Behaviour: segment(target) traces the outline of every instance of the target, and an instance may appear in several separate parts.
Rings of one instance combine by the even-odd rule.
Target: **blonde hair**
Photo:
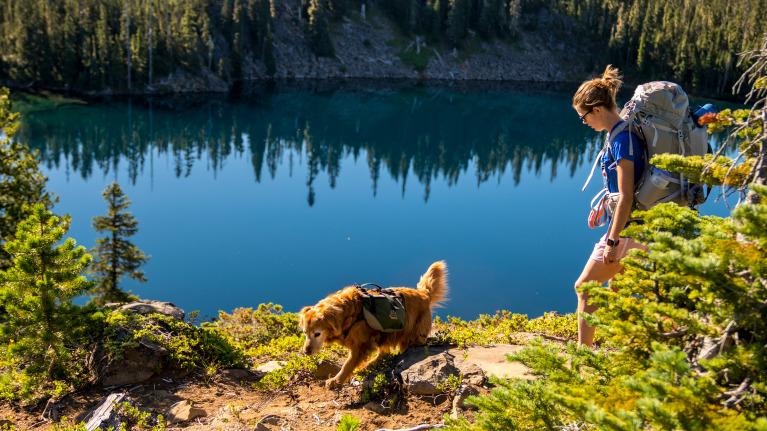
[[[608,65],[600,78],[593,78],[582,83],[573,97],[573,106],[590,110],[597,106],[603,106],[609,110],[617,109],[616,99],[616,95],[622,84],[622,77],[617,68]]]

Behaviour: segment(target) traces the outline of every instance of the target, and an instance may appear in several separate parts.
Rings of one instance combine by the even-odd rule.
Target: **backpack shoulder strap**
[[[582,188],[582,191],[585,191],[592,178],[597,166],[599,163],[603,154],[606,150],[611,161],[614,161],[614,158],[610,150],[611,146],[618,134],[622,132],[627,129],[629,124],[628,121],[625,121],[621,124],[609,134],[604,146],[598,153],[596,156],[589,175],[585,183]],[[633,146],[632,149],[633,152]]]

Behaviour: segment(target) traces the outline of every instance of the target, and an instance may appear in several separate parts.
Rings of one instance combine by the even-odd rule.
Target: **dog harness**
[[[373,329],[384,332],[396,332],[404,329],[406,321],[406,310],[404,304],[404,298],[402,294],[390,288],[385,289],[373,283],[360,284],[353,285],[360,293],[363,307],[357,321],[364,320]],[[375,286],[377,289],[365,289],[365,286]]]

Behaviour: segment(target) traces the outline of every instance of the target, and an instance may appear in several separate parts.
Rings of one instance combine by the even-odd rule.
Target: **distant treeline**
[[[271,0],[0,0],[0,80],[51,87],[62,87],[80,90],[130,90],[149,86],[172,73],[183,71],[199,74],[204,71],[212,71],[227,81],[236,81],[242,77],[243,65],[246,60],[263,60],[268,70],[274,69],[271,33]]]
[[[287,6],[296,10],[316,55],[332,56],[334,51],[330,35],[334,23],[345,16],[360,13],[363,3],[369,8],[382,8],[397,24],[405,35],[422,35],[443,48],[462,47],[472,38],[499,38],[511,40],[526,31],[546,32],[603,50],[603,62],[615,64],[627,73],[646,79],[674,79],[697,93],[729,94],[731,86],[745,68],[736,66],[736,53],[758,47],[766,30],[767,0],[547,0],[380,0],[370,3],[357,0],[297,0]],[[285,0],[0,0],[0,82],[90,90],[132,90],[146,88],[171,74],[184,71],[197,75],[213,73],[230,83],[242,79],[248,66],[262,61],[268,75],[275,72],[275,56],[272,33],[275,4]],[[545,8],[563,18],[542,25],[537,13]]]
[[[596,47],[607,46],[602,59],[639,78],[675,80],[696,93],[731,94],[731,86],[747,67],[737,67],[737,52],[759,48],[767,29],[767,0],[481,0],[383,0],[382,4],[404,32],[425,35],[433,40],[446,39],[460,46],[472,30],[485,38],[514,38],[522,31],[538,31],[549,32],[561,38],[576,38],[575,42]],[[543,9],[554,12],[575,24],[576,32],[565,21],[549,20],[543,29],[536,15]]]

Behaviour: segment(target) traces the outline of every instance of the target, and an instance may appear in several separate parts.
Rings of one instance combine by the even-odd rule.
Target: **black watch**
[[[607,238],[606,242],[607,246],[614,247],[620,244],[620,239],[613,241],[612,239],[608,238]]]

